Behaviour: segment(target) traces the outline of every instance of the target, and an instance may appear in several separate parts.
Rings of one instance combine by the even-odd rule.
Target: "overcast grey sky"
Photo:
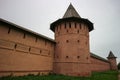
[[[95,29],[91,32],[90,33],[90,51],[94,53],[105,58],[107,57],[110,50],[114,53],[114,55],[118,57],[117,59],[120,63],[120,0],[0,0],[0,18],[2,18],[18,25],[23,26],[23,27],[51,38],[54,38],[54,34],[49,28],[51,23],[58,19],[63,17],[64,14],[70,3],[71,2],[79,14],[82,18],[87,18],[94,23],[94,27]]]

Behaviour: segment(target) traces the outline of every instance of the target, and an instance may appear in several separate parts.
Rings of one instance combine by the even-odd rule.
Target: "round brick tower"
[[[56,21],[51,24],[50,28],[54,33],[55,31],[55,39],[56,43],[54,59],[54,70],[53,68],[54,73],[67,75],[74,76],[89,76],[91,73],[90,66],[89,68],[90,61],[90,57],[89,40],[89,32],[93,30],[93,24],[88,20],[80,17],[79,15],[73,6],[70,4],[67,10],[62,19],[60,19]]]
[[[111,70],[119,70],[117,68],[117,64],[116,60],[117,56],[116,58],[112,52],[111,50],[110,52],[107,58],[108,58],[109,63],[110,61],[110,66]]]

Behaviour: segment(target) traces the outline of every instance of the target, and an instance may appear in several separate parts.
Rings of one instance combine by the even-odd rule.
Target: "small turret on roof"
[[[80,18],[80,16],[75,9],[72,4],[70,4],[63,17],[63,18],[76,17]]]
[[[114,52],[110,51],[108,57],[107,56],[108,59],[112,58],[116,58],[113,53]]]

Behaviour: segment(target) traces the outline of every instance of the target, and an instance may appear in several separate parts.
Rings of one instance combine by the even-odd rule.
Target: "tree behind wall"
[[[118,70],[120,70],[120,61],[118,64]]]

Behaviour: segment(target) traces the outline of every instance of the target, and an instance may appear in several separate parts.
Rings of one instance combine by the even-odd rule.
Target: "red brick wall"
[[[87,26],[87,25],[79,23],[72,22],[68,22],[66,23],[62,23],[58,25],[55,30],[55,40],[57,44],[49,40],[43,38],[39,36],[37,36],[23,30],[15,28],[13,26],[6,24],[0,23],[0,76],[7,75],[17,75],[36,74],[47,74],[52,71],[53,71],[58,74],[63,74],[73,76],[89,76],[91,73],[91,71],[101,71],[110,70],[110,63],[97,59],[93,57],[90,57],[89,44],[89,32]],[[113,63],[117,61],[114,60],[110,60],[112,64]],[[111,67],[114,68],[116,67],[115,64],[111,65]],[[55,51],[55,55],[54,52],[54,50]],[[65,26],[66,24],[66,28]],[[71,28],[70,26],[71,24]],[[54,59],[53,57],[54,55]]]
[[[110,70],[110,63],[108,62],[103,61],[95,58],[93,57],[90,58],[91,64],[91,70],[94,71],[105,71]]]
[[[13,28],[13,26],[1,23],[0,24],[0,76],[13,74],[14,75],[21,75],[33,73],[34,74],[38,74],[38,73],[42,74],[46,74],[52,71],[53,69],[53,62],[54,46],[54,42],[44,39],[41,37],[30,34],[27,32],[19,29]]]

